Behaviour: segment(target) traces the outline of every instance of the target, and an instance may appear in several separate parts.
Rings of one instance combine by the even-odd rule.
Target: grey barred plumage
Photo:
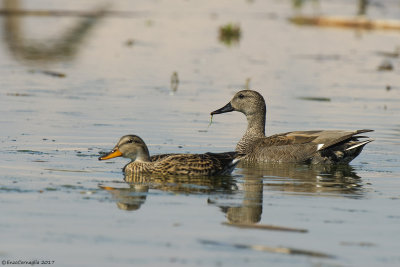
[[[234,111],[238,111],[242,113],[246,116],[248,123],[247,130],[236,146],[236,151],[246,155],[242,160],[257,162],[301,162],[317,164],[320,163],[348,163],[361,153],[364,146],[373,139],[358,140],[366,136],[358,136],[358,134],[374,131],[368,129],[352,131],[340,130],[327,130],[297,131],[277,134],[267,137],[265,135],[266,107],[264,99],[258,92],[251,90],[242,90],[236,94],[228,104],[221,108],[211,113],[211,115]]]

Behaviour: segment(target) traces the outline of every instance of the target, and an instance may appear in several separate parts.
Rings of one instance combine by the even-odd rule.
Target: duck
[[[158,155],[154,158],[150,157],[148,148],[143,140],[139,136],[130,134],[122,137],[112,151],[103,156],[99,156],[99,160],[107,160],[113,158],[122,156],[131,160],[123,169],[126,177],[138,177],[144,175],[172,176],[176,175],[191,176],[204,176],[227,175],[231,174],[234,169],[239,162],[242,156],[236,152],[211,153],[197,154],[166,154]]]
[[[242,113],[246,116],[248,124],[247,129],[243,136],[237,144],[235,151],[243,155],[242,162],[277,163],[299,163],[322,164],[347,164],[360,154],[365,145],[374,140],[366,136],[360,136],[359,134],[374,131],[369,129],[355,130],[323,130],[295,131],[277,134],[270,136],[265,136],[266,109],[265,100],[261,94],[253,90],[243,90],[236,93],[230,101],[230,102],[221,108],[211,112],[211,116],[228,112],[237,111]]]

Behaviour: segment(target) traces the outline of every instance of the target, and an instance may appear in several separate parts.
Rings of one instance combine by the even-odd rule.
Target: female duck
[[[246,116],[248,123],[247,129],[244,135],[238,143],[236,147],[236,151],[246,155],[242,160],[257,162],[287,162],[310,163],[316,164],[321,163],[348,163],[361,153],[364,146],[374,140],[368,139],[359,142],[358,138],[365,138],[365,136],[355,136],[358,134],[372,131],[374,130],[355,130],[357,131],[335,130],[297,131],[278,134],[267,137],[265,135],[266,107],[264,99],[258,92],[250,90],[244,90],[235,94],[231,101],[223,107],[210,113],[212,115],[234,111],[238,111],[242,113]]]
[[[158,158],[151,158],[147,147],[141,138],[135,135],[127,135],[122,137],[112,151],[106,155],[99,158],[99,160],[105,160],[120,156],[131,159],[131,162],[127,164],[124,168],[125,175],[162,175],[160,176],[173,175],[200,176],[227,175],[231,173],[240,160],[240,156],[236,152],[216,153],[194,154],[165,154]]]

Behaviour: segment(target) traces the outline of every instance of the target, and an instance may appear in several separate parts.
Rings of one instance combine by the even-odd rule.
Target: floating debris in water
[[[378,67],[377,70],[380,71],[392,71],[394,68],[392,63],[388,60],[384,60]]]
[[[51,187],[47,187],[46,186],[45,191],[56,191],[59,189]],[[43,190],[42,189],[42,191],[43,191]]]
[[[60,72],[44,70],[32,70],[29,72],[34,73],[40,73],[54,77],[62,78],[66,77],[66,74]]]
[[[7,93],[7,96],[33,96],[31,94],[23,93]]]
[[[371,20],[364,17],[354,16],[355,17],[335,16],[308,16],[298,15],[298,16],[289,17],[289,21],[294,24],[301,25],[306,25],[324,27],[334,27],[355,28],[373,30],[371,29],[379,30],[400,30],[400,21],[396,20]]]
[[[179,79],[178,74],[175,70],[171,76],[171,87],[172,93],[176,92],[178,88],[179,83]]]
[[[330,98],[322,97],[298,97],[298,99],[310,101],[317,101],[326,102],[330,102],[331,100]]]
[[[47,75],[55,77],[62,78],[66,77],[66,74],[60,72],[50,71],[42,71],[42,73]]]
[[[150,19],[149,19],[145,21],[145,25],[149,27],[153,26],[154,25],[154,21]]]
[[[129,47],[134,45],[134,40],[132,39],[128,39],[125,43],[125,45]]]
[[[241,36],[241,30],[239,25],[234,25],[236,24],[229,23],[219,28],[219,40],[225,44],[229,46],[233,44],[237,44],[240,40]]]
[[[367,247],[371,247],[376,246],[376,244],[369,242],[354,242],[348,241],[344,241],[340,243],[340,245],[347,246],[356,246]]]
[[[85,189],[81,186],[78,186],[69,184],[64,184],[60,186],[60,187],[68,189],[82,189],[80,190]]]
[[[25,149],[20,149],[22,150],[18,150],[15,152],[22,153],[26,153],[34,155],[39,155],[48,154],[40,151],[29,150]]]

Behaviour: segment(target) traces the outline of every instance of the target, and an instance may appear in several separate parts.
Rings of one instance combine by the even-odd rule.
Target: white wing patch
[[[351,150],[355,148],[366,144],[373,141],[373,139],[369,139],[363,142],[361,142],[350,147],[345,150],[346,151]]]
[[[323,144],[318,144],[317,147],[317,151],[318,151],[325,145]]]

